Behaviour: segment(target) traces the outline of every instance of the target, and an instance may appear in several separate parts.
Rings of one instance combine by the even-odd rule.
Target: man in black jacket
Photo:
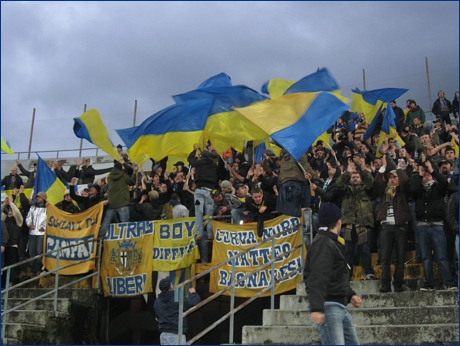
[[[160,281],[159,286],[161,292],[155,301],[154,308],[155,316],[159,324],[160,338],[160,343],[163,345],[173,345],[186,344],[185,334],[187,333],[187,318],[183,317],[183,335],[179,338],[178,332],[179,312],[179,302],[174,302],[174,288],[170,277],[166,277]],[[189,289],[189,296],[183,300],[184,311],[186,311],[200,302],[200,298],[193,287]]]
[[[347,310],[347,304],[351,302],[355,307],[359,307],[363,300],[350,288],[350,271],[345,256],[345,252],[338,240],[342,224],[342,213],[339,207],[331,203],[323,203],[318,212],[318,221],[321,226],[309,250],[304,274],[306,291],[308,295],[311,314],[310,318],[313,323],[314,328],[318,331],[322,344],[360,344],[350,315]]]
[[[444,199],[447,193],[448,183],[446,177],[441,173],[433,169],[431,162],[427,160],[423,166],[419,166],[419,174],[413,174],[411,181],[411,191],[413,198],[416,202],[415,209],[417,220],[417,229],[421,246],[421,250],[424,269],[425,283],[420,289],[426,291],[434,289],[435,284],[433,272],[433,249],[436,254],[440,268],[442,279],[448,289],[457,289],[457,284],[453,279],[451,274],[447,257],[447,248],[446,239],[444,231],[444,216],[445,204]]]
[[[432,112],[432,113],[441,118],[446,122],[444,123],[451,125],[450,113],[452,113],[452,105],[450,101],[446,99],[443,91],[439,91],[438,94],[438,99],[433,103]]]

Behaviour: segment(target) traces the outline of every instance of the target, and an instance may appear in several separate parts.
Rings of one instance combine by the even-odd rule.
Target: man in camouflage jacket
[[[366,168],[364,159],[358,159],[358,164],[359,168],[350,160],[347,171],[343,173],[337,181],[337,188],[342,192],[342,205],[341,209],[343,214],[342,221],[343,224],[341,234],[345,240],[346,258],[353,274],[354,259],[355,257],[355,248],[360,254],[363,268],[366,276],[366,280],[374,280],[375,276],[372,264],[370,250],[371,232],[374,222],[370,197],[373,185],[373,178],[370,172]]]

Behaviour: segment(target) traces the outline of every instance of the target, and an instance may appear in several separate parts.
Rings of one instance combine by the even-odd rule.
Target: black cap
[[[234,188],[236,189],[234,190],[238,190],[238,189],[245,186],[244,184],[238,183],[239,184],[235,184]]]
[[[159,289],[163,292],[168,291],[170,287],[172,282],[170,277],[168,276],[160,281],[159,285]]]
[[[177,166],[176,167],[180,165],[184,166],[184,162],[180,161],[176,162],[173,166]]]
[[[442,160],[438,163],[438,167],[439,167],[443,164],[451,164],[452,166],[452,162],[450,160],[444,159]]]
[[[118,143],[117,148],[121,148],[122,150],[122,146],[123,145],[119,144]]]

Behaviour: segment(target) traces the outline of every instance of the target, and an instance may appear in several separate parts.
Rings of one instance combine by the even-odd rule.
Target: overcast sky
[[[245,85],[259,91],[263,83],[272,78],[299,79],[314,72],[318,67],[327,67],[337,80],[344,95],[350,97],[352,88],[363,88],[363,68],[366,74],[367,89],[397,87],[411,89],[397,101],[403,109],[406,98],[414,98],[425,111],[429,109],[425,56],[429,63],[432,103],[436,99],[438,90],[443,89],[450,101],[458,88],[459,64],[459,2],[401,2],[1,2],[1,135],[17,153],[28,150],[33,107],[36,109],[32,151],[79,148],[81,142],[73,133],[73,118],[81,115],[85,104],[100,111],[115,145],[121,142],[114,130],[133,126],[134,101],[138,102],[136,126],[151,115],[173,103],[171,96],[194,89],[204,80],[221,72],[228,73],[234,85]],[[84,141],[83,148],[93,148],[92,144]]]

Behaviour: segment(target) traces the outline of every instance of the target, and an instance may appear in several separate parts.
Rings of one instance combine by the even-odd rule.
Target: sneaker
[[[384,293],[392,292],[391,291],[391,287],[389,286],[382,286],[381,288],[380,286],[379,292]]]
[[[365,280],[376,280],[375,275],[373,274],[367,274],[365,278]]]
[[[420,291],[433,291],[434,289],[434,287],[429,285],[428,283],[424,283],[424,284],[420,289]]]
[[[395,286],[394,288],[394,292],[403,292],[404,291],[402,287],[400,286]]]

